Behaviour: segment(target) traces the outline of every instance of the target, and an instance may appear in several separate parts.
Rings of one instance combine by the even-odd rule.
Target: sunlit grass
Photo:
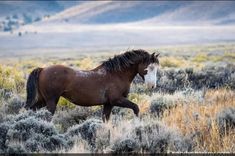
[[[119,140],[129,138],[136,127],[148,124],[151,125],[158,123],[166,126],[166,130],[171,130],[180,134],[184,137],[191,139],[194,144],[193,152],[235,152],[235,131],[231,128],[227,129],[226,133],[222,134],[216,120],[217,114],[227,107],[235,107],[235,92],[231,89],[232,84],[219,89],[212,89],[184,91],[180,90],[173,93],[158,92],[158,91],[153,92],[147,89],[145,85],[141,84],[132,84],[131,90],[127,98],[138,105],[140,109],[140,118],[135,117],[133,113],[130,109],[122,108],[124,116],[117,113],[111,114],[111,121],[102,125],[106,128],[97,133],[98,142],[95,143],[101,147],[98,151],[106,153],[111,151],[111,146]],[[114,55],[113,54],[98,54],[74,57],[70,56],[66,58],[29,58],[10,60],[3,60],[0,66],[0,91],[6,90],[15,95],[20,95],[25,102],[26,92],[25,86],[28,76],[33,69],[37,67],[45,67],[56,64],[62,64],[76,69],[85,70],[89,70],[94,68],[99,65],[100,61],[105,60]],[[234,45],[220,45],[212,46],[208,46],[176,47],[162,48],[163,51],[160,55],[160,65],[162,70],[166,70],[167,68],[178,69],[193,68],[193,72],[199,70],[210,62],[217,63],[221,62],[234,63],[235,57]],[[90,152],[90,147],[85,140],[78,139],[69,151],[65,151],[62,146],[57,152],[63,152],[77,153]],[[58,117],[63,110],[67,110],[70,117],[69,111],[73,111],[78,107],[64,98],[60,98],[57,111]],[[89,111],[81,110],[84,114],[95,113],[99,114],[103,111],[101,106],[90,107]],[[151,108],[159,104],[163,105],[162,116],[157,116]],[[7,100],[3,97],[1,97],[0,111],[4,112],[6,110],[3,106],[8,102],[13,106],[14,103]],[[71,118],[77,122],[72,122],[68,119],[61,119],[70,126],[75,123],[79,122],[83,122],[84,119],[75,119]],[[101,146],[107,138],[106,131],[108,129],[111,137],[108,138],[109,146]],[[56,123],[55,128],[62,129],[62,123]],[[215,55],[209,54],[214,51],[220,51]],[[173,150],[167,149],[167,152],[176,152]],[[0,114],[4,117],[8,114]],[[188,53],[191,51],[197,54]],[[142,148],[140,152],[145,152]],[[75,112],[74,118],[77,117]],[[97,118],[101,120],[101,116]],[[23,110],[18,113],[23,113]],[[65,132],[68,130],[64,128]]]
[[[231,152],[234,150],[235,136],[234,130],[229,131],[223,136],[220,134],[218,125],[216,123],[216,114],[225,108],[230,107],[235,107],[235,95],[234,91],[223,89],[218,90],[210,90],[206,92],[205,97],[205,101],[201,103],[193,102],[187,105],[180,105],[170,110],[165,112],[162,121],[166,123],[168,126],[177,128],[185,135],[196,134],[195,139],[197,142],[197,146],[196,144],[197,151],[220,152]]]

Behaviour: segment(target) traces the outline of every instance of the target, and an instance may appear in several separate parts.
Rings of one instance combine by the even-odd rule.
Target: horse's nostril
[[[152,90],[154,87],[155,86],[152,86]]]

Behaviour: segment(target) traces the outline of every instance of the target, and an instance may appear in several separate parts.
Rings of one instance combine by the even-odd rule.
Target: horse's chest
[[[123,93],[123,97],[127,97],[129,93],[129,90],[131,89],[127,88]]]
[[[129,92],[129,85],[121,84],[112,84],[112,86],[111,84],[107,90],[108,99],[110,100],[112,99],[116,100],[114,99],[118,99],[122,97],[127,97],[127,96]]]

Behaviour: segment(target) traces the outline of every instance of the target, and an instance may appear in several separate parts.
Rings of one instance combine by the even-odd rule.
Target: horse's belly
[[[101,105],[105,103],[106,103],[107,100],[105,96],[105,91],[98,91],[94,89],[93,90],[89,90],[85,91],[79,90],[65,94],[62,96],[64,97],[73,103],[77,105],[84,106],[90,106]]]

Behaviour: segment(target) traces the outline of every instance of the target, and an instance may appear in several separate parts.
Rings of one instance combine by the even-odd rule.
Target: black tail
[[[44,68],[37,68],[35,69],[31,72],[27,81],[26,92],[27,90],[27,99],[26,103],[25,108],[28,109],[31,107],[37,102],[38,98],[38,87],[39,75],[41,71]]]

